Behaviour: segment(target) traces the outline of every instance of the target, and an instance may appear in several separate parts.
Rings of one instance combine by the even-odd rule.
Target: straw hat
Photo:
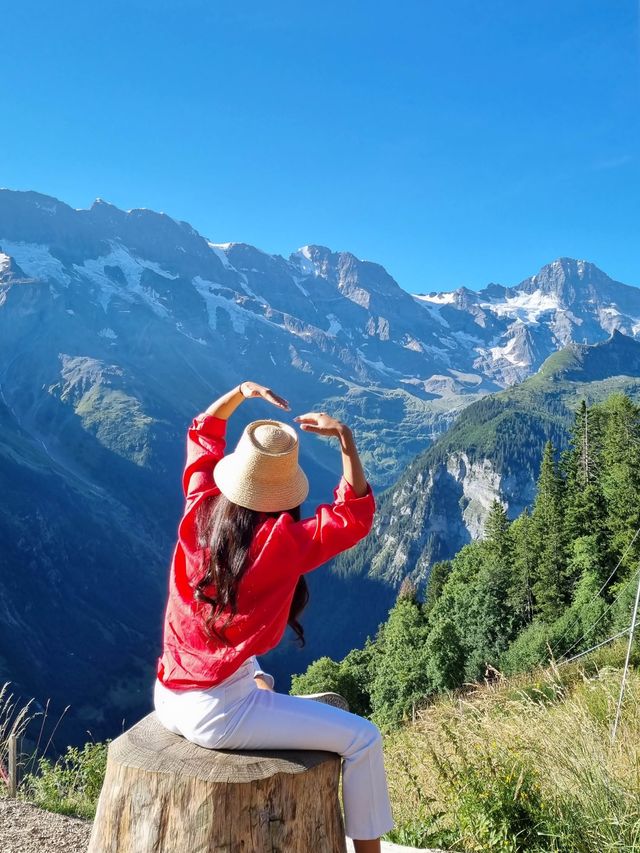
[[[247,508],[264,512],[284,511],[300,505],[308,495],[309,485],[307,478],[298,463],[299,440],[295,429],[287,424],[274,420],[255,420],[246,426],[234,451],[221,459],[214,469],[214,479],[222,494],[234,503]]]

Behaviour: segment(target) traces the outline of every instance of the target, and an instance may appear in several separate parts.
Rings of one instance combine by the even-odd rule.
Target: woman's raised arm
[[[293,419],[299,423],[301,428],[305,431],[327,436],[333,436],[339,439],[342,458],[343,474],[345,479],[352,487],[357,497],[362,497],[368,492],[368,484],[351,430],[347,425],[323,412],[311,412],[297,417]]]
[[[213,470],[216,464],[224,454],[226,421],[245,399],[254,398],[262,398],[280,408],[289,410],[289,403],[270,389],[252,381],[244,381],[237,386],[219,397],[203,412],[194,419],[187,433],[187,457],[183,475],[183,489],[186,499],[192,502],[209,494],[216,494],[218,490],[213,478]]]

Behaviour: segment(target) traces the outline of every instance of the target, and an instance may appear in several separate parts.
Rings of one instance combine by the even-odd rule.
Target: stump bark
[[[317,751],[221,751],[205,749],[165,730],[153,712],[111,743],[108,750],[107,768],[87,853],[271,853],[347,853],[338,793],[340,757],[332,753]]]

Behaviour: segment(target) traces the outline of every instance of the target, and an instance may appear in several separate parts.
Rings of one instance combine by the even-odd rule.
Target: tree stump
[[[338,796],[340,756],[322,751],[231,751],[204,749],[166,730],[151,713],[109,745],[106,773],[87,853],[261,853],[346,853],[345,834]]]

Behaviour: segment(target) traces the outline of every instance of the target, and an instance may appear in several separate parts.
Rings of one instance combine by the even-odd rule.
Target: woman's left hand
[[[282,409],[289,411],[290,407],[288,401],[268,388],[252,381],[243,381],[240,385],[240,392],[246,399],[253,398],[261,398]]]

